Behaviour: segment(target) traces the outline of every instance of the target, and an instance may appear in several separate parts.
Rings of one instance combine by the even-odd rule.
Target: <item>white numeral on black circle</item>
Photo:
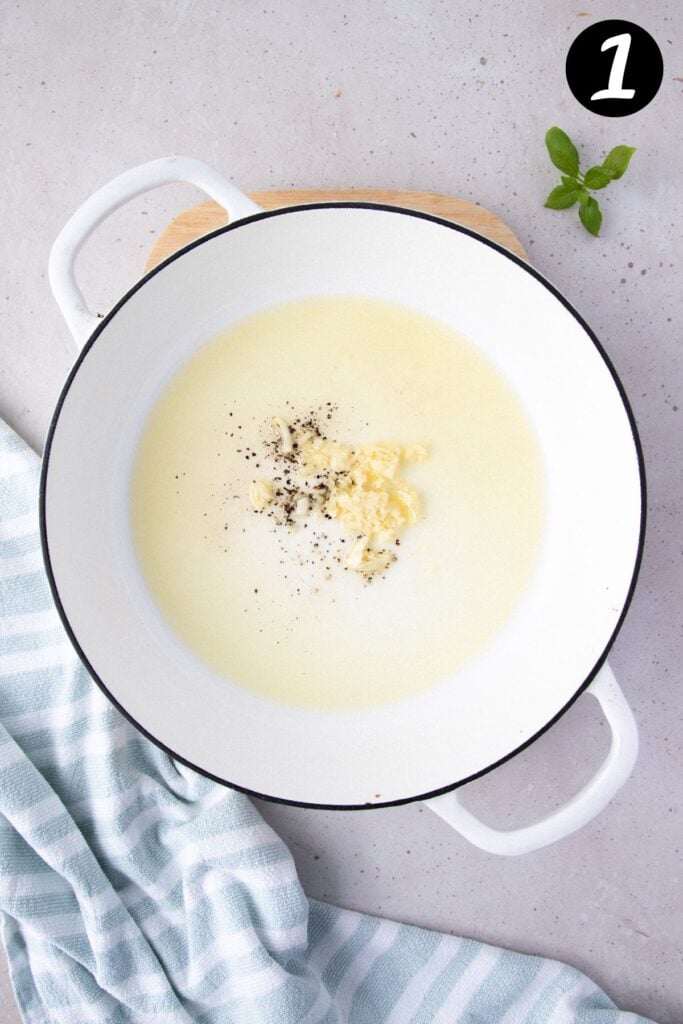
[[[624,33],[607,38],[601,45],[602,52],[615,46],[616,50],[611,67],[607,88],[592,93],[591,101],[606,99],[633,99],[636,90],[622,87],[626,65],[631,43],[631,33]]]

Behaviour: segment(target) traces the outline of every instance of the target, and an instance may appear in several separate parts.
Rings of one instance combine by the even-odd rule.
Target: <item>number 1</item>
[[[591,101],[605,99],[633,99],[636,90],[623,88],[623,82],[627,59],[631,43],[631,33],[624,33],[606,39],[601,46],[602,52],[615,46],[616,50],[611,68],[607,87],[594,93],[591,97]]]

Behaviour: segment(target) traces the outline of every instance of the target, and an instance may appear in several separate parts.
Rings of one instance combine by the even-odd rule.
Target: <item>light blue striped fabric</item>
[[[3,936],[17,1000],[25,1019],[35,1024],[123,1024],[129,1022],[232,1024],[462,1022],[466,1024],[643,1024],[643,1018],[620,1012],[590,980],[569,966],[308,901],[299,884],[291,855],[245,796],[216,785],[177,764],[136,732],[106,700],[77,660],[63,633],[43,572],[37,525],[38,458],[4,424],[0,431],[0,905]]]

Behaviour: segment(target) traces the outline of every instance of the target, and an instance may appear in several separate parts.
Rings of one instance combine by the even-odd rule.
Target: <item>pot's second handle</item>
[[[597,699],[611,729],[611,745],[607,757],[590,782],[574,797],[546,818],[529,826],[511,830],[499,830],[486,825],[464,807],[455,791],[426,801],[425,804],[473,844],[488,852],[503,855],[518,855],[541,849],[577,831],[603,810],[631,774],[638,754],[638,732],[633,714],[609,666],[605,663],[587,691]]]
[[[128,201],[145,192],[165,184],[176,182],[185,182],[196,186],[226,209],[232,222],[262,209],[232,184],[211,168],[196,159],[174,156],[159,159],[128,170],[95,192],[72,216],[61,231],[52,248],[49,260],[49,280],[54,296],[65,319],[78,344],[83,344],[97,325],[98,319],[89,309],[75,279],[74,267],[77,254],[85,241],[96,227],[108,216]]]

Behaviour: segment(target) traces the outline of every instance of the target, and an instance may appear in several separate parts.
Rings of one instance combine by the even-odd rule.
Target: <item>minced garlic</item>
[[[278,416],[273,418],[272,423],[273,427],[277,430],[280,436],[280,443],[281,451],[285,454],[290,454],[293,450],[293,443],[291,433],[288,425],[284,419]]]
[[[275,460],[283,460],[288,469],[284,476],[275,476],[275,482],[261,480],[252,482],[250,497],[253,507],[261,512],[274,501],[276,518],[290,526],[300,525],[313,512],[321,513],[324,518],[337,520],[355,539],[338,559],[345,568],[370,576],[383,571],[396,559],[396,553],[385,546],[399,544],[398,535],[405,526],[416,522],[420,514],[420,502],[417,492],[399,477],[403,465],[424,461],[428,451],[420,444],[406,446],[384,443],[367,444],[356,447],[331,440],[324,435],[315,414],[291,423],[276,415],[271,421],[271,428],[277,436],[270,449]]]
[[[362,537],[356,540],[344,557],[343,562],[346,568],[369,575],[387,568],[395,558],[392,552],[385,550],[373,550],[368,547],[368,538]]]
[[[321,446],[310,440],[301,445],[302,475],[306,477],[317,471],[328,470],[335,474],[331,481],[325,511],[333,518],[337,518],[349,532],[365,537],[370,542],[391,543],[404,526],[415,522],[419,515],[419,499],[416,491],[396,477],[404,454],[400,446],[384,444],[364,446],[354,449],[327,441]]]
[[[265,509],[272,501],[274,496],[274,491],[272,483],[268,480],[261,479],[253,481],[250,488],[250,501],[253,507],[258,511]]]

